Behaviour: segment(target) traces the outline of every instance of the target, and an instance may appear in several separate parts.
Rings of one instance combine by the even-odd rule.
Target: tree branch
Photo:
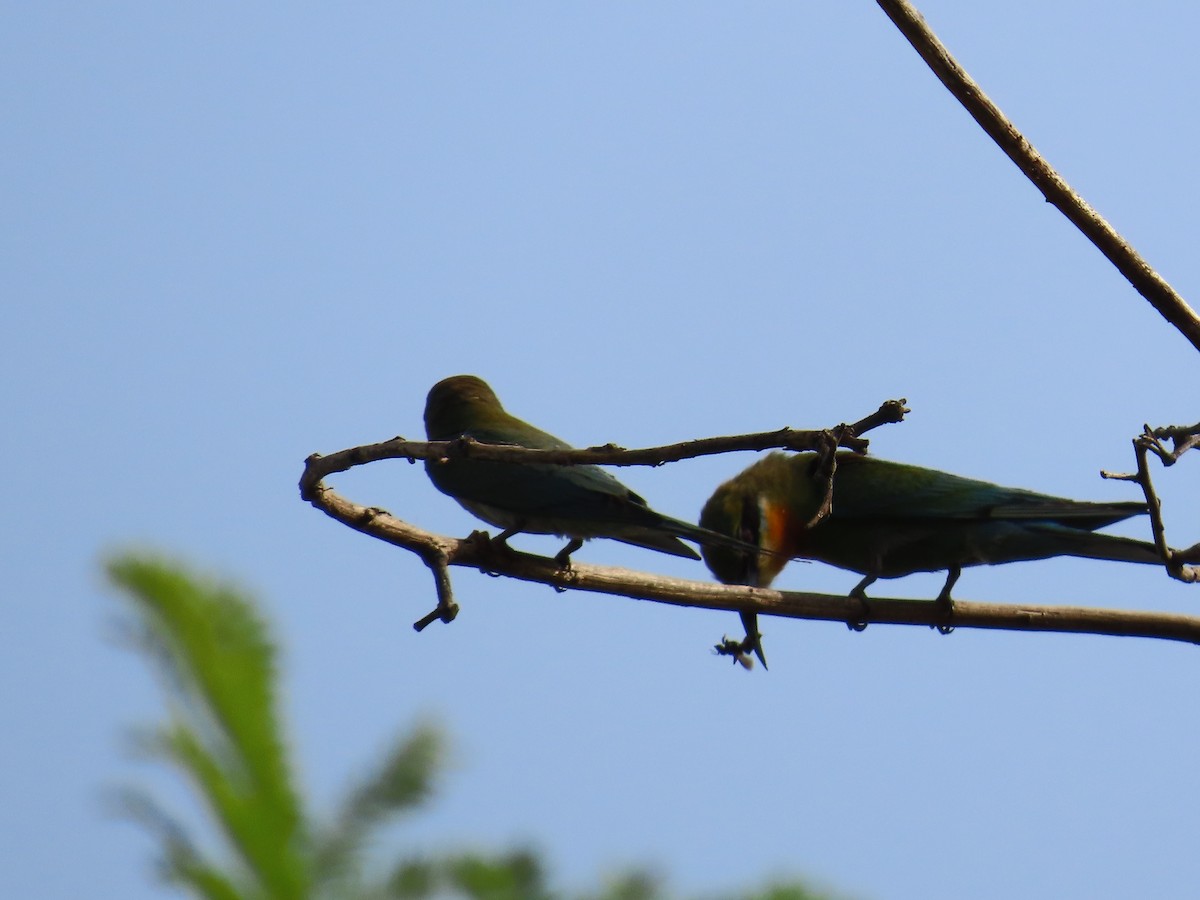
[[[877,0],[879,5],[936,75],[986,132],[1043,194],[1048,202],[1057,207],[1114,265],[1166,320],[1175,327],[1200,351],[1200,318],[1188,304],[1133,248],[1106,220],[1073,190],[971,78],[934,34],[914,6],[906,0]]]
[[[1152,481],[1148,464],[1148,455],[1152,451],[1158,455],[1164,466],[1172,465],[1182,453],[1194,445],[1194,429],[1184,429],[1176,427],[1152,430],[1148,425],[1144,425],[1143,433],[1133,440],[1137,471],[1133,474],[1123,474],[1101,471],[1102,478],[1135,482],[1142,488],[1150,518],[1154,545],[1164,563],[1167,572],[1171,577],[1186,583],[1195,583],[1200,575],[1194,565],[1200,553],[1200,544],[1181,550],[1171,549],[1165,537],[1165,525],[1162,514],[1162,505]],[[1161,436],[1170,436],[1175,441],[1176,449],[1169,452],[1160,442]]]
[[[431,552],[443,553],[447,566],[465,566],[562,589],[573,589],[698,608],[732,611],[753,611],[765,615],[836,622],[933,626],[944,624],[945,609],[936,602],[872,597],[866,610],[857,598],[804,592],[788,592],[686,580],[575,562],[568,568],[560,568],[552,559],[498,547],[479,531],[462,540],[425,532],[380,510],[359,506],[320,485],[308,497],[314,506],[355,530],[422,555]],[[955,599],[953,617],[954,627],[1144,637],[1200,644],[1200,617],[1171,614],[1046,605],[981,603]],[[440,598],[439,607],[413,625],[418,630],[443,615]]]
[[[611,443],[599,447],[565,450],[540,450],[511,445],[484,444],[469,438],[430,442],[407,441],[398,437],[383,442],[351,448],[326,455],[314,454],[308,457],[300,483],[301,498],[311,501],[309,494],[327,476],[364,464],[384,459],[438,459],[456,456],[503,462],[567,465],[598,464],[620,466],[656,466],[685,459],[737,451],[779,449],[823,451],[831,445],[865,453],[869,442],[860,435],[881,425],[901,422],[909,411],[903,399],[884,401],[877,411],[850,425],[843,424],[828,430],[796,430],[786,427],[775,431],[699,439],[656,447],[628,450]]]
[[[818,518],[829,510],[835,453],[840,446],[864,453],[869,442],[860,435],[884,424],[899,423],[909,411],[903,399],[886,401],[873,413],[850,425],[843,423],[832,429],[799,431],[786,427],[777,431],[696,440],[640,450],[627,450],[612,444],[580,450],[547,451],[511,445],[484,444],[469,438],[434,442],[410,442],[398,437],[384,442],[347,449],[324,456],[314,453],[308,457],[299,484],[302,498],[348,526],[416,553],[433,573],[438,600],[437,607],[413,624],[418,632],[436,620],[453,621],[459,609],[453,597],[448,565],[477,565],[480,554],[502,561],[495,572],[529,580],[541,580],[565,591],[564,586],[543,577],[506,571],[517,557],[552,564],[558,576],[576,569],[561,570],[554,561],[518,553],[504,545],[497,551],[485,532],[475,532],[465,541],[437,535],[410,526],[381,509],[358,506],[340,497],[322,483],[325,476],[381,459],[439,459],[456,455],[513,463],[644,465],[658,466],[666,462],[733,451],[778,448],[818,451],[827,463],[827,499]]]
[[[693,441],[640,450],[623,450],[615,446],[556,452],[482,444],[473,441],[409,442],[399,439],[308,458],[300,482],[301,497],[334,519],[358,531],[417,554],[434,574],[438,606],[413,624],[418,632],[436,620],[451,622],[459,610],[452,593],[449,566],[465,566],[565,590],[573,589],[685,606],[797,618],[843,622],[857,626],[869,623],[946,626],[946,607],[934,601],[872,597],[867,609],[858,598],[803,592],[788,592],[686,580],[575,562],[565,569],[552,559],[516,551],[478,530],[463,540],[424,531],[380,509],[357,505],[323,484],[323,476],[379,459],[396,458],[413,460],[459,453],[511,462],[532,461],[560,464],[658,465],[668,461],[735,450],[780,447],[815,450],[828,461],[826,477],[832,481],[836,448],[843,446],[862,451],[867,443],[858,435],[882,424],[901,421],[907,411],[902,401],[890,401],[857,423],[821,431],[779,431]],[[955,600],[952,623],[955,627],[1135,636],[1200,643],[1200,617],[1064,606],[992,604]],[[1160,436],[1186,440],[1185,429],[1160,429]]]
[[[1190,426],[1167,426],[1150,430],[1147,425],[1143,438],[1148,441],[1148,446],[1160,459],[1164,466],[1171,466],[1188,450],[1200,445],[1200,423]],[[1164,438],[1172,441],[1173,449],[1169,450],[1161,443]]]

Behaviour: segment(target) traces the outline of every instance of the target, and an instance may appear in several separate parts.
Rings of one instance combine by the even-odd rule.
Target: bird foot
[[[867,574],[851,591],[849,595],[850,599],[857,599],[861,605],[861,614],[859,618],[848,620],[846,624],[849,629],[856,632],[863,632],[867,627],[869,618],[871,614],[869,602],[865,592],[867,587],[874,583],[879,577],[873,574]]]
[[[955,629],[952,623],[954,612],[954,605],[950,595],[953,586],[960,576],[961,568],[952,568],[948,572],[945,584],[934,601],[941,610],[944,618],[943,622],[933,626],[940,634],[945,635],[952,633]]]
[[[507,544],[507,540],[514,532],[504,531],[493,538],[486,530],[475,530],[466,538],[467,542],[477,545],[485,558],[489,555],[512,555],[518,552]],[[481,566],[480,571],[491,577],[500,577],[500,573]]]
[[[849,620],[845,623],[849,629],[856,632],[863,632],[868,626],[868,620],[871,614],[870,605],[867,596],[860,586],[854,589],[850,594],[850,598],[859,600],[861,607],[861,616],[857,619]]]
[[[954,613],[954,603],[948,595],[939,595],[934,602],[941,610],[944,617],[945,621],[932,626],[942,635],[950,635],[955,629],[952,620]]]
[[[559,569],[564,573],[568,572],[572,566],[570,555],[583,546],[583,541],[580,539],[572,539],[567,545],[555,555],[554,560]],[[557,585],[553,585],[555,591],[559,593],[565,593],[567,588]]]

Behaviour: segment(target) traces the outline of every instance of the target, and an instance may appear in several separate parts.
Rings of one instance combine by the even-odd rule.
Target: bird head
[[[788,521],[786,508],[771,501],[767,494],[759,491],[739,476],[719,487],[705,504],[698,522],[701,526],[759,548],[760,552],[755,554],[723,546],[703,545],[701,551],[705,562],[716,578],[723,583],[767,587],[783,568],[791,555],[785,546]]]
[[[424,414],[426,432],[428,440],[446,440],[458,435],[504,410],[491,387],[484,380],[472,375],[457,375],[442,380],[435,384],[428,394]]]

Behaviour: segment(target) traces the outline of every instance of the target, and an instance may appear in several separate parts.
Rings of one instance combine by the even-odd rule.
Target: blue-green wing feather
[[[651,517],[645,500],[627,488],[608,472],[596,466],[564,466],[530,463],[515,465],[478,460],[452,460],[446,463],[429,467],[436,484],[443,479],[450,481],[451,493],[482,503],[507,509],[517,513],[584,519],[621,517],[637,509],[646,510],[648,522]],[[512,430],[477,427],[470,430],[469,436],[483,443],[518,445],[534,449],[569,450],[572,446],[552,435],[523,423],[519,438]]]
[[[975,521],[990,520],[1037,521],[1090,530],[1105,526],[1145,511],[1144,504],[1136,502],[1098,503],[1080,502],[1017,488],[1012,488],[929,469],[865,457],[847,455],[839,457],[835,483],[834,516],[839,518],[926,519]]]

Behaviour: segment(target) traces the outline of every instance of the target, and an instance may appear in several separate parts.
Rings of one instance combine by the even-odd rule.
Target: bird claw
[[[866,630],[869,624],[868,620],[870,616],[870,605],[867,597],[863,589],[864,585],[859,584],[849,595],[851,598],[859,600],[861,607],[861,618],[853,620],[847,620],[846,625],[849,630],[860,633]]]
[[[851,631],[860,632],[865,630],[869,624],[868,620],[871,614],[869,602],[865,592],[866,588],[877,580],[878,576],[868,573],[851,591],[848,597],[859,600],[861,607],[861,618],[847,621],[847,626]]]
[[[483,555],[511,555],[517,552],[507,544],[507,540],[513,532],[505,531],[493,537],[485,530],[476,530],[467,535],[466,542],[477,545]],[[480,570],[483,574],[496,578],[501,577],[501,573],[489,569],[485,566],[480,566]]]
[[[944,635],[949,635],[956,629],[952,622],[954,611],[954,603],[945,590],[933,601],[940,608],[946,621],[930,626],[936,629],[939,634]]]
[[[942,635],[950,635],[956,628],[952,623],[954,612],[954,605],[951,596],[951,590],[961,573],[961,568],[953,568],[948,571],[947,579],[942,589],[934,602],[942,611],[945,621],[932,626]]]

